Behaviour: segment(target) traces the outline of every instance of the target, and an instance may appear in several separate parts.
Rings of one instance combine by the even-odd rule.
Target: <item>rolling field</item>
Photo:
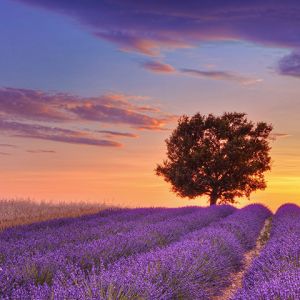
[[[197,207],[169,208],[149,208],[104,210],[93,214],[72,218],[55,219],[6,229],[0,233],[0,299],[120,299],[124,300],[135,299],[229,299],[234,300],[251,299],[300,299],[299,274],[300,207],[290,204],[283,205],[274,215],[262,205],[254,204],[241,209],[224,205],[205,208]],[[246,263],[246,257],[252,257]]]
[[[37,203],[33,201],[29,200],[8,200],[2,199],[4,200],[0,200],[0,231],[6,228],[21,225],[44,221],[57,218],[71,217],[75,217],[87,214],[97,213],[101,210],[109,208],[104,204],[76,203],[53,203],[45,202]]]

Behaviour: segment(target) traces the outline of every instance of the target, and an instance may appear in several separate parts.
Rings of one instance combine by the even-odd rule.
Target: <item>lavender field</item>
[[[170,208],[110,209],[94,214],[73,218],[65,218],[8,228],[0,233],[0,299],[120,299],[124,300],[135,299],[229,299],[233,300],[252,299],[300,299],[299,269],[300,265],[300,209],[297,205],[285,204],[274,215],[262,205],[254,204],[241,209],[226,205],[205,208],[197,207]],[[248,253],[257,247],[258,240],[263,246],[251,262],[249,267],[245,269],[245,258]],[[240,284],[236,283],[236,288],[228,295],[223,292],[236,280],[234,275],[243,270],[243,277]]]

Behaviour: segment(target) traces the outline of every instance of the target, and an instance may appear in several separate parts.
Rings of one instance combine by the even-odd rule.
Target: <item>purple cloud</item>
[[[152,72],[159,73],[167,73],[171,74],[175,73],[183,75],[189,75],[207,79],[232,81],[240,83],[246,85],[254,84],[262,81],[261,79],[249,77],[236,73],[226,71],[214,70],[200,70],[183,68],[179,70],[177,70],[172,66],[168,64],[163,63],[156,61],[147,61],[142,64],[142,67]]]
[[[160,48],[174,48],[192,46],[204,41],[219,40],[243,40],[266,45],[295,48],[300,47],[300,3],[296,0],[290,0],[284,1],[278,0],[262,2],[258,0],[246,1],[229,0],[201,1],[189,0],[185,1],[175,0],[158,1],[160,0],[146,1],[120,0],[106,1],[93,0],[89,1],[51,0],[17,0],[24,3],[41,7],[71,17],[83,25],[95,36],[117,44],[126,51],[136,51],[149,55],[155,55],[159,53]]]
[[[34,154],[54,154],[57,152],[53,150],[47,150],[39,149],[37,150],[27,150],[26,152]]]
[[[146,127],[154,130],[164,126],[167,120],[162,118],[156,118],[125,108],[112,107],[106,105],[98,104],[90,102],[91,103],[81,104],[69,109],[74,113],[80,118],[84,120],[97,121],[105,123],[122,124],[129,124],[133,127],[138,129],[142,127]]]
[[[4,152],[0,152],[0,155],[7,156],[12,154],[10,153]]]
[[[71,119],[67,112],[62,109],[63,103],[70,101],[70,96],[62,94],[56,94],[46,93],[42,91],[36,90],[25,89],[7,88],[0,88],[0,113],[11,116],[21,118],[32,119],[30,120],[50,121],[54,122],[61,121],[65,121]]]
[[[172,66],[168,64],[159,62],[157,61],[148,61],[143,63],[142,62],[142,67],[146,69],[147,70],[158,73],[175,73],[176,71],[176,69]]]
[[[30,124],[4,120],[0,119],[0,132],[2,132],[17,137],[29,138],[45,140],[76,144],[91,145],[95,146],[112,147],[119,147],[123,145],[119,143],[114,141],[100,139],[92,136],[85,132],[66,129],[55,127],[51,127],[40,125]]]
[[[61,93],[50,93],[43,91],[26,89],[10,88],[0,88],[0,132],[14,136],[48,140],[67,143],[114,147],[119,147],[122,145],[115,141],[109,140],[109,138],[120,137],[129,137],[133,138],[138,136],[132,133],[104,130],[95,133],[107,134],[105,139],[95,136],[87,129],[72,130],[65,127],[77,125],[83,129],[94,123],[105,123],[113,125],[122,124],[140,130],[163,130],[165,125],[174,120],[174,116],[163,113],[160,109],[154,106],[139,104],[146,98],[139,96],[130,96],[122,94],[114,93],[107,94],[96,97],[82,97]],[[13,147],[12,145],[4,144],[0,144],[3,147]]]
[[[157,107],[136,105],[132,103],[142,98],[137,96],[129,96],[121,94],[108,94],[97,97],[79,97],[67,94],[59,93],[49,93],[42,91],[26,89],[8,88],[0,88],[0,114],[7,119],[18,118],[16,119],[52,122],[72,122],[85,121],[100,122],[114,124],[126,124],[135,128],[146,127],[150,130],[155,130],[161,128],[169,120]]]
[[[238,74],[225,71],[217,71],[213,70],[213,71],[209,70],[209,71],[205,70],[185,69],[180,69],[181,73],[198,77],[203,78],[218,80],[224,80],[237,82],[246,85],[254,84],[262,81],[261,79],[248,77]]]
[[[300,53],[294,52],[290,54],[286,56],[285,56],[279,61],[278,66],[278,70],[280,74],[285,75],[296,77],[300,77]]]
[[[106,130],[99,130],[96,132],[104,134],[108,137],[112,137],[114,136],[121,137],[125,137],[136,138],[139,136],[137,135],[132,133],[122,132]]]
[[[4,147],[13,148],[17,148],[17,146],[16,145],[8,144],[2,144],[4,143],[0,144],[0,147]]]

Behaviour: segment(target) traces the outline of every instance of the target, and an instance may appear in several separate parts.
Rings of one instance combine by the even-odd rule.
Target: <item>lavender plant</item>
[[[0,264],[2,269],[0,273],[0,296],[18,298],[17,294],[19,290],[42,290],[43,284],[53,285],[55,274],[63,274],[68,275],[73,273],[69,269],[79,268],[85,276],[93,270],[98,272],[105,266],[111,264],[119,259],[138,253],[145,252],[158,247],[163,247],[179,239],[186,233],[203,227],[232,213],[235,209],[229,206],[221,206],[209,208],[155,209],[150,209],[116,212],[106,215],[97,215],[76,220],[52,221],[48,227],[45,223],[38,225],[30,225],[24,237],[19,232],[24,232],[24,228],[8,230],[0,236],[1,242],[0,250],[1,256]],[[26,295],[24,291],[19,295]],[[9,231],[13,233],[11,237]]]
[[[287,204],[280,207],[274,216],[270,239],[261,253],[253,262],[250,268],[246,274],[243,281],[243,286],[232,299],[236,300],[253,300],[257,299],[268,300],[286,299],[293,300],[300,299],[300,281],[299,283],[300,274],[300,208],[292,204]]]
[[[21,299],[25,294],[27,298],[44,299],[123,299],[209,299],[213,296],[218,294],[221,289],[229,284],[230,274],[241,267],[244,252],[253,246],[266,218],[270,216],[270,212],[264,207],[260,205],[251,205],[232,214],[225,218],[220,218],[208,226],[182,236],[180,240],[162,248],[155,248],[147,252],[132,255],[120,259],[114,263],[109,264],[101,269],[93,268],[87,273],[77,264],[67,264],[66,269],[58,271],[52,281],[52,287],[46,284],[40,285],[29,284],[14,288],[10,294],[14,299]],[[214,210],[219,210],[218,206]]]

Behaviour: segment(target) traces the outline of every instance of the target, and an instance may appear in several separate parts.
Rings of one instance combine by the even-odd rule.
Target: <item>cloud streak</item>
[[[147,61],[142,64],[142,67],[149,71],[156,73],[170,74],[174,74],[187,75],[205,79],[218,80],[233,81],[245,85],[250,85],[258,83],[262,81],[262,79],[254,78],[231,72],[218,70],[202,70],[183,68],[178,70],[174,67],[169,64],[162,63],[157,61]]]
[[[0,144],[0,147],[14,148],[18,148],[17,147],[16,145],[8,144],[2,144],[4,143]]]
[[[11,135],[15,137],[30,138],[36,139],[45,140],[75,144],[88,145],[106,147],[120,147],[123,145],[117,142],[103,139],[99,139],[90,135],[85,132],[66,129],[55,127],[50,127],[41,125],[29,124],[18,122],[2,120],[0,118],[0,132]]]
[[[0,88],[0,115],[10,118],[15,118],[27,120],[50,122],[61,122],[65,123],[69,122],[88,121],[113,124],[124,124],[138,129],[146,127],[150,130],[156,130],[162,127],[168,122],[168,118],[158,109],[154,107],[137,105],[132,102],[141,98],[134,96],[130,97],[122,94],[107,94],[96,97],[81,97],[60,93],[49,93],[37,90],[10,88]]]
[[[289,137],[292,135],[285,133],[271,133],[269,137],[270,139],[274,141],[278,139],[279,138],[284,138]]]
[[[158,73],[175,73],[176,71],[176,69],[172,66],[168,64],[155,61],[147,61],[143,63],[142,62],[142,67],[146,69],[147,70]]]
[[[81,97],[63,93],[49,93],[44,91],[36,90],[12,88],[0,88],[0,132],[13,136],[77,144],[91,145],[105,147],[121,147],[122,144],[113,140],[117,137],[122,137],[135,138],[137,134],[126,132],[120,132],[113,130],[93,130],[93,133],[87,129],[72,130],[67,128],[77,127],[87,128],[91,125],[94,127],[103,123],[111,125],[125,125],[136,130],[164,130],[167,123],[173,121],[174,117],[163,112],[157,107],[150,105],[143,105],[142,102],[147,98],[139,96],[132,96],[116,93],[112,93],[101,95],[97,97]],[[4,144],[0,144],[3,147],[13,147],[13,145]],[[105,139],[101,138],[100,134],[105,134]]]
[[[84,120],[93,121],[97,121],[105,123],[118,124],[128,124],[137,129],[144,127],[154,130],[164,126],[167,120],[163,118],[157,118],[125,108],[100,104],[92,102],[88,102],[86,103],[77,105],[69,109],[73,113],[77,115],[80,119]]]
[[[278,71],[281,75],[285,75],[295,77],[300,78],[300,52],[292,52],[292,53],[286,56],[285,56],[279,61],[278,66]]]
[[[4,156],[8,156],[12,154],[10,153],[4,152],[0,152],[0,155]]]
[[[99,130],[96,132],[104,134],[108,137],[112,137],[116,136],[118,137],[122,137],[137,138],[138,136],[138,135],[131,133],[126,132],[122,132],[106,130]]]
[[[295,0],[288,0],[283,2],[279,0],[269,1],[240,1],[232,0],[200,1],[188,0],[183,2],[179,0],[171,0],[161,1],[157,0],[149,1],[118,0],[108,1],[87,1],[51,0],[17,0],[24,3],[44,8],[74,19],[81,24],[95,36],[117,44],[120,48],[126,51],[136,51],[148,55],[157,55],[162,47],[166,49],[193,46],[205,41],[243,40],[270,46],[296,48],[300,48],[300,2]]]
[[[5,115],[12,116],[18,118],[24,118],[33,120],[57,122],[69,120],[70,116],[68,115],[67,111],[63,110],[63,103],[67,102],[71,100],[70,96],[62,94],[55,94],[47,93],[37,90],[24,89],[8,88],[0,88],[0,114]]]
[[[262,80],[260,79],[248,77],[238,74],[225,71],[221,71],[209,70],[210,71],[205,70],[187,69],[181,69],[180,71],[182,74],[189,75],[201,78],[217,80],[223,80],[236,82],[245,85],[249,85],[261,82]]]
[[[38,149],[36,150],[27,150],[26,152],[33,154],[54,154],[57,152],[53,150],[48,150]]]

